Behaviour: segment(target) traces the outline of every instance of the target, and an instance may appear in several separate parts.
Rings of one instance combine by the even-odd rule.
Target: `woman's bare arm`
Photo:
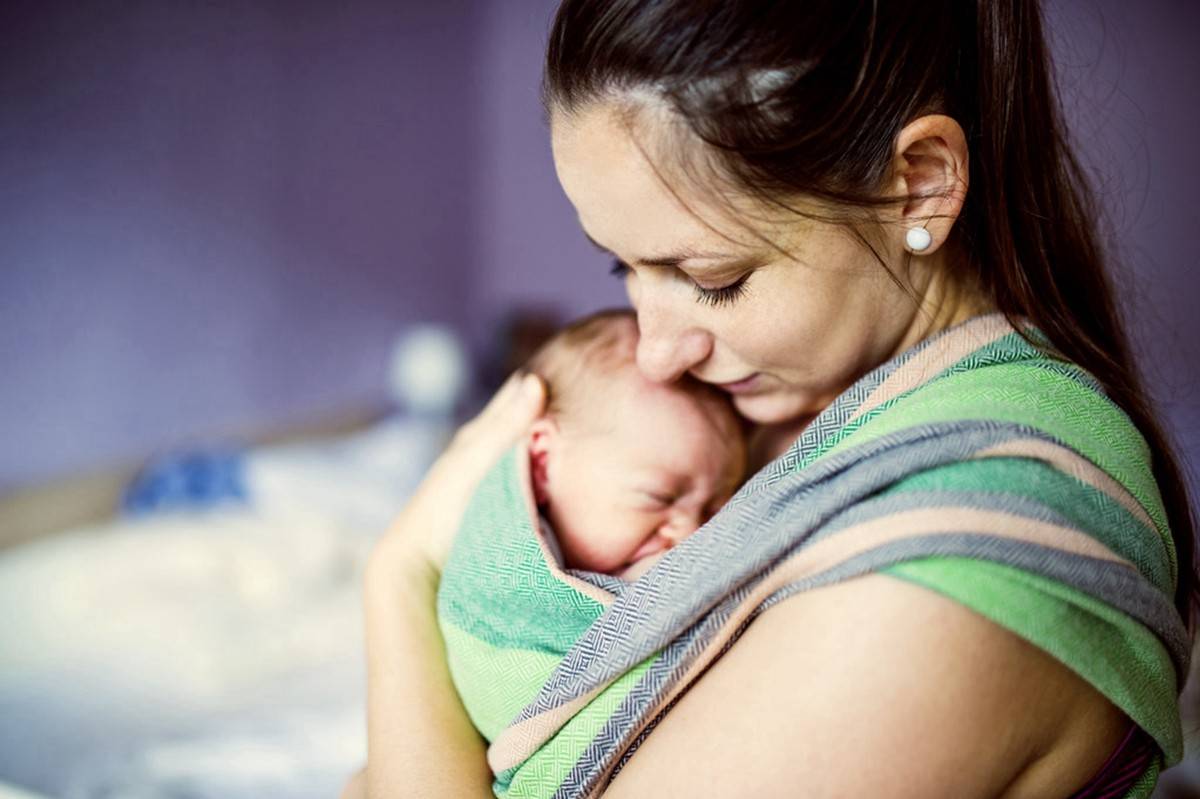
[[[365,779],[368,796],[377,799],[417,796],[427,799],[481,799],[492,796],[484,743],[470,722],[454,688],[446,662],[444,645],[436,619],[436,594],[441,572],[469,498],[488,469],[524,434],[545,404],[545,387],[537,377],[517,375],[510,379],[478,416],[459,431],[445,453],[435,463],[401,514],[372,550],[364,577],[364,608],[367,668],[368,759]]]
[[[374,560],[368,567],[364,597],[368,683],[368,747],[367,796],[374,798],[410,796],[460,798],[491,797],[491,775],[485,760],[485,744],[467,717],[453,686],[446,664],[443,644],[434,613],[437,585],[436,573],[394,573],[388,561]]]
[[[753,797],[793,796],[984,797],[1066,797],[1096,771],[1120,739],[1125,717],[1087,683],[1038,648],[946,597],[886,575],[873,575],[792,597],[764,613],[722,659],[706,672],[663,720],[613,781],[605,798],[694,796]]]

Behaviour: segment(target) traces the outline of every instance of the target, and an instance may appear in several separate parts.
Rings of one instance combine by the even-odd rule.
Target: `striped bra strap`
[[[1129,731],[1104,764],[1084,787],[1071,795],[1070,799],[1119,799],[1125,795],[1146,770],[1157,755],[1157,748],[1153,740],[1135,724],[1131,724]]]

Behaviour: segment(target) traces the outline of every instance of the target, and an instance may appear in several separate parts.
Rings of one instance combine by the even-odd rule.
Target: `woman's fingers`
[[[528,431],[532,423],[542,412],[546,399],[546,389],[540,378],[533,374],[518,372],[509,379],[476,417],[459,429],[449,447],[433,465],[416,491],[376,549],[373,559],[386,565],[375,571],[389,572],[402,567],[402,561],[419,556],[433,573],[439,573],[451,546],[459,523],[474,490],[489,468]]]
[[[537,375],[519,370],[510,377],[479,414],[460,428],[455,437],[455,445],[461,447],[484,448],[488,451],[494,451],[496,457],[525,434],[535,419],[542,413],[546,398],[545,386]]]

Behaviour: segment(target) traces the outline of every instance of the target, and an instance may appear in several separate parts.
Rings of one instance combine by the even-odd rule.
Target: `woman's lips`
[[[743,394],[752,393],[758,389],[760,373],[754,373],[747,377],[736,381],[725,383],[714,383],[715,386],[731,394]]]

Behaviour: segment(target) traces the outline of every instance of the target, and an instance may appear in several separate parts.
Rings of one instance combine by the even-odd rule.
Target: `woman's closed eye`
[[[696,293],[697,301],[714,307],[733,303],[746,293],[746,284],[751,272],[747,272],[732,282],[720,287],[703,287],[696,283],[694,279],[688,277]],[[614,259],[610,273],[619,278],[623,279],[632,273],[632,269],[619,259]]]

